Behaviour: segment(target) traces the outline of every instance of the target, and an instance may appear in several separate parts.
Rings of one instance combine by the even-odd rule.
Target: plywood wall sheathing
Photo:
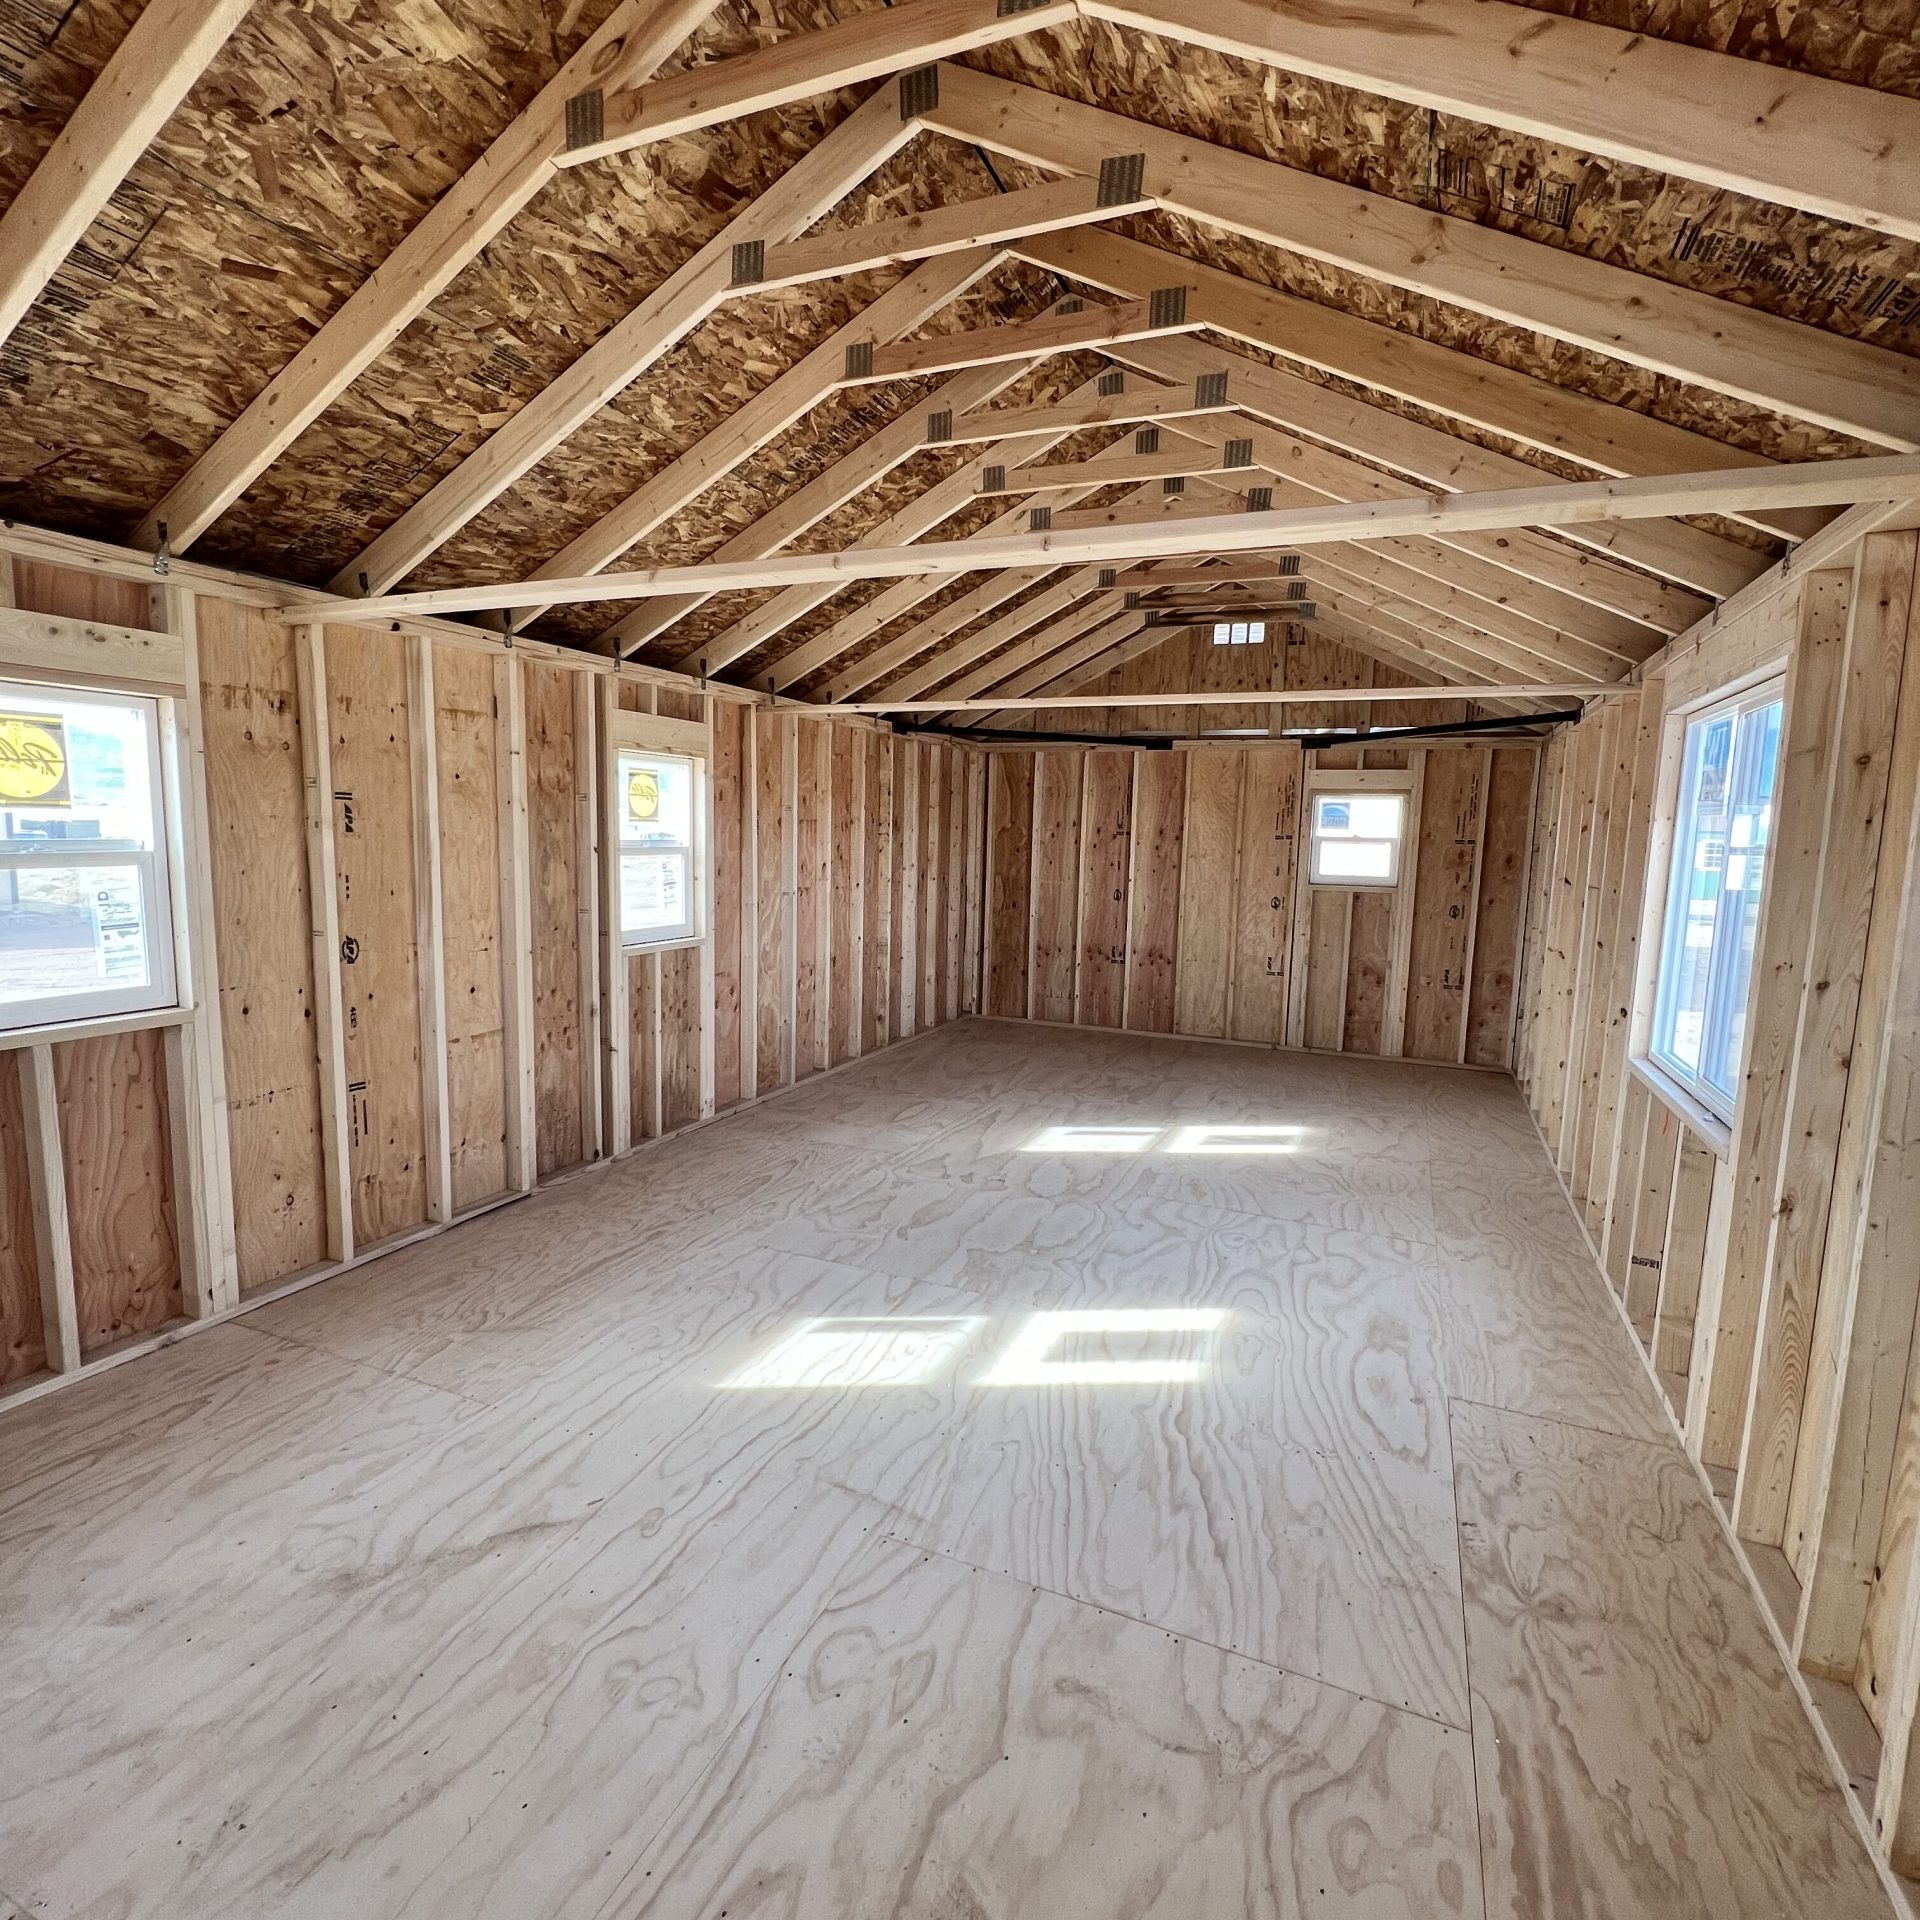
[[[222,943],[218,989],[221,1001],[240,1287],[244,1293],[321,1263],[328,1257],[327,1197],[305,835],[301,712],[294,633],[269,613],[206,596],[198,609],[200,681],[211,836],[209,848],[214,911],[224,927],[245,928],[245,938]]]
[[[325,638],[342,1045],[346,1074],[346,1135],[355,1245],[364,1247],[416,1227],[428,1219],[428,1182],[419,989],[418,912],[414,866],[413,767],[406,653],[390,635],[332,627]]]
[[[434,653],[434,675],[439,857],[448,1100],[447,1129],[453,1210],[460,1213],[509,1189],[508,1136],[507,1009],[503,960],[500,770],[497,755],[495,666],[483,655],[442,647]]]
[[[1308,887],[1298,869],[1303,760],[1296,742],[1243,748],[1208,745],[1173,753],[1127,748],[1003,750],[988,756],[991,805],[987,956],[990,1011],[1025,1011],[1036,1019],[1459,1062],[1470,976],[1484,995],[1474,1065],[1508,1065],[1513,960],[1520,920],[1534,749],[1442,746],[1419,750],[1373,750],[1413,777],[1401,885],[1391,890]],[[1496,761],[1508,810],[1494,861],[1484,859],[1484,794]],[[1301,1033],[1287,1031],[1290,994],[1303,1012]],[[1475,939],[1483,918],[1491,930],[1484,950]]]

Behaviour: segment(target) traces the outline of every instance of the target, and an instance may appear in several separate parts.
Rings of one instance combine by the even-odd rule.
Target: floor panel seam
[[[1234,1659],[1243,1660],[1277,1674],[1360,1701],[1392,1714],[1470,1737],[1470,1729],[1440,1714],[1427,1712],[1406,1704],[1397,1704],[1317,1675],[1308,1673],[1155,1621],[995,1568],[983,1566],[957,1554],[897,1532],[890,1536],[899,1544],[993,1578],[1002,1579],[1051,1596],[1076,1607],[1096,1612]]]

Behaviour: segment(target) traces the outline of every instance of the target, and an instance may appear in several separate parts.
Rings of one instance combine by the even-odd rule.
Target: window
[[[1694,715],[1686,727],[1665,913],[1660,945],[1650,1049],[1656,1064],[1723,1117],[1730,1120],[1740,1072],[1748,988],[1769,844],[1783,708],[1781,683],[1777,681]]]
[[[1260,644],[1266,640],[1266,623],[1258,621],[1244,622],[1216,623],[1212,629],[1213,644],[1218,646]]]
[[[1397,884],[1407,796],[1398,791],[1319,791],[1311,797],[1311,846],[1309,880],[1316,885],[1392,888]]]
[[[698,910],[700,887],[698,861],[701,763],[690,756],[625,748],[617,752],[616,799],[619,823],[619,887],[622,946],[646,946],[696,938],[700,930]]]
[[[153,699],[0,682],[0,1028],[12,1029],[172,1006],[176,999],[161,770],[159,706]]]

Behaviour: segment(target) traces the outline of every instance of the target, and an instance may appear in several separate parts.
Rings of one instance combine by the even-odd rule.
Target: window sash
[[[1772,854],[1772,816],[1777,800],[1783,683],[1777,680],[1686,717],[1648,1051],[1653,1063],[1724,1120],[1731,1120],[1740,1078],[1755,934]],[[1727,727],[1720,833],[1710,829],[1702,795],[1716,727]],[[1700,972],[1699,1029],[1691,1061],[1682,1052],[1680,1021],[1690,1011],[1689,975]],[[1742,820],[1759,826],[1745,846],[1733,844]],[[1708,923],[1704,950],[1687,936],[1698,919]],[[1762,799],[1763,775],[1772,783]],[[1718,860],[1703,858],[1718,848]]]
[[[612,801],[616,819],[621,818],[626,771],[633,763],[668,763],[685,770],[688,784],[688,836],[651,835],[643,841],[628,840],[618,833],[613,834],[614,888],[621,951],[631,952],[697,941],[705,937],[706,879],[704,871],[707,793],[705,758],[681,751],[622,742],[614,755],[615,785]],[[671,924],[636,927],[627,925],[625,896],[627,861],[672,862],[679,870],[683,914]]]
[[[1329,786],[1314,791],[1310,798],[1308,884],[1341,889],[1393,890],[1398,887],[1408,811],[1406,794],[1402,790],[1371,787],[1363,789]],[[1390,799],[1395,807],[1397,827],[1393,834],[1365,833],[1321,827],[1324,804],[1364,800]],[[1387,856],[1385,873],[1365,876],[1327,871],[1327,854],[1330,849],[1384,848]]]
[[[151,695],[106,693],[90,688],[73,690],[75,704],[120,707],[136,715],[144,732],[151,845],[121,840],[0,840],[0,873],[16,874],[67,870],[130,869],[137,875],[147,976],[140,982],[95,985],[0,1001],[0,1032],[20,1033],[92,1019],[165,1010],[179,1005],[172,876],[167,837],[169,807],[161,703]],[[63,689],[46,684],[0,681],[0,708],[16,699],[33,709],[58,702]]]

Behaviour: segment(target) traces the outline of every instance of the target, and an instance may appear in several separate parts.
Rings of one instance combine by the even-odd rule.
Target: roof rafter
[[[705,671],[717,672],[753,651],[840,590],[833,585],[825,589],[801,588],[779,595],[721,633],[682,652],[679,661],[706,661]],[[975,500],[980,471],[995,456],[992,450],[969,461],[895,511],[853,543],[857,546],[914,541]],[[860,637],[877,630],[894,616],[881,607],[896,591],[903,597],[902,611],[938,590],[937,582],[919,590],[918,583],[906,582],[898,589],[888,589],[858,612],[868,620]],[[814,670],[803,662],[812,647],[804,644],[780,659],[768,679],[780,688]],[[631,637],[649,609],[643,606],[609,631],[621,637],[622,652],[632,652],[642,641]],[[1092,382],[1077,392],[1091,391]]]
[[[1842,221],[1920,240],[1920,183],[1910,159],[1920,148],[1920,103],[1872,90],[1496,0],[1422,0],[1413,33],[1401,0],[1344,0],[1337,10],[1256,0],[1082,0],[1085,15],[1580,149]]]
[[[535,577],[570,577],[609,565],[844,384],[843,374],[848,355],[912,330],[978,282],[1004,256],[990,247],[942,255],[914,269],[589,526],[535,570]]]
[[[0,343],[4,343],[248,11],[252,0],[149,0],[40,161],[0,215]]]
[[[172,551],[184,552],[488,245],[554,175],[552,156],[565,101],[594,76],[612,86],[652,72],[710,13],[713,0],[620,0],[604,22],[454,184],[447,189],[310,340],[225,429],[133,530],[131,544],[153,550],[164,522]]]
[[[1537,468],[1299,378],[1235,357],[1230,360],[1241,410],[1255,418],[1249,430],[1262,464],[1282,459],[1288,475],[1339,498],[1321,479],[1356,489],[1352,497],[1390,498],[1432,488],[1447,492],[1540,485],[1547,479]],[[1571,529],[1566,537],[1594,550],[1588,556],[1560,549],[1559,576],[1550,581],[1670,632],[1682,630],[1707,609],[1707,596],[1722,597],[1768,570],[1765,557],[1694,527],[1642,523],[1629,527]],[[1160,379],[1182,379],[1189,366],[1181,342],[1126,349],[1127,362]],[[1292,433],[1304,433],[1341,450],[1345,457],[1302,448]],[[1406,476],[1412,487],[1356,463],[1354,456]],[[1763,467],[1721,469],[1731,478],[1775,470]],[[1283,454],[1276,427],[1289,439]],[[1650,581],[1637,567],[1661,577]]]
[[[1000,0],[901,0],[900,4],[874,10],[639,88],[610,94],[604,85],[584,92],[569,104],[564,145],[554,158],[564,167],[577,165],[830,92],[1072,21],[1079,12],[1076,0],[1041,0],[1041,4],[1002,5]]]
[[[1123,295],[1183,278],[1191,310],[1212,331],[1540,452],[1559,455],[1598,474],[1615,476],[1772,465],[1766,458],[1638,411],[1248,279],[1181,255],[1112,233],[1082,231],[1035,238],[1014,248],[1021,257],[1047,270]],[[1810,514],[1741,515],[1763,531],[1796,539],[1816,530],[1821,520]]]
[[[368,591],[382,591],[408,573],[675,346],[728,296],[734,246],[794,238],[915,136],[915,126],[900,120],[893,100],[883,92],[865,102],[653,291],[475,449],[334,576],[333,591],[351,593],[365,574]]]
[[[1144,150],[1166,207],[1202,222],[1795,418],[1896,450],[1920,449],[1920,398],[1906,357],[1501,230],[1452,217],[970,70],[942,64],[936,99],[923,116],[930,127],[1031,164],[1088,174],[1114,150]]]

